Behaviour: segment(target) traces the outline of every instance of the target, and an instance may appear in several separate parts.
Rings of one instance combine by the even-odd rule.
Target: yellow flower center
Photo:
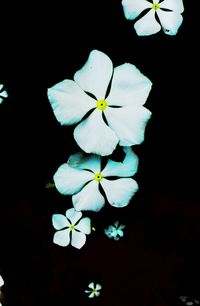
[[[74,230],[75,226],[74,225],[70,225],[70,228],[69,226],[70,230]]]
[[[94,179],[98,182],[100,182],[103,178],[103,177],[101,173],[96,173],[94,177]]]
[[[155,11],[159,9],[159,4],[157,3],[153,3],[152,5],[152,9],[156,10]]]
[[[107,108],[107,104],[106,100],[101,99],[97,101],[96,108],[103,111],[104,110]]]
[[[93,294],[96,294],[97,290],[94,288],[92,291]]]

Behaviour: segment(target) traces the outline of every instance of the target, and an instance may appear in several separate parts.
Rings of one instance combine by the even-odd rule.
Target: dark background
[[[1,244],[0,261],[0,273],[5,281],[3,291],[3,305],[72,305],[77,306],[82,305],[129,306],[182,305],[177,298],[181,295],[190,295],[200,299],[199,275],[200,271],[199,254],[200,220],[199,193],[199,121],[198,102],[199,98],[198,69],[198,11],[194,2],[184,0],[185,9],[183,23],[175,37],[166,36],[161,30],[158,34],[147,37],[138,37],[130,22],[125,19],[120,1],[114,0],[88,1],[67,1],[64,6],[58,2],[42,7],[30,2],[27,7],[17,4],[16,8],[8,4],[1,7],[1,48],[0,83],[4,83],[10,97],[0,106],[0,155],[1,178],[0,221]],[[71,247],[63,248],[52,244],[54,230],[51,223],[52,213],[63,213],[72,206],[70,197],[62,196],[54,189],[45,188],[59,166],[67,160],[70,155],[78,150],[72,135],[74,127],[62,127],[55,118],[47,98],[47,88],[66,78],[72,79],[75,72],[82,67],[92,49],[97,49],[105,53],[112,59],[114,66],[129,62],[136,65],[153,83],[153,87],[145,106],[152,111],[152,117],[147,125],[144,144],[133,148],[140,158],[139,170],[135,176],[140,188],[128,206],[122,209],[113,208],[108,204],[98,213],[84,213],[92,218],[96,232],[87,237],[87,243],[80,251]],[[116,242],[105,237],[103,229],[117,220],[127,225],[124,238]],[[100,298],[89,300],[84,292],[89,282],[95,280],[103,285]],[[121,155],[119,150],[115,154],[116,160]]]

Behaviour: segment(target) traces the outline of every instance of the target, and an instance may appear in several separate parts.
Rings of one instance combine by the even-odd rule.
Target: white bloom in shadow
[[[48,89],[48,97],[57,120],[63,125],[70,125],[78,123],[74,131],[74,138],[83,151],[104,156],[112,154],[118,143],[122,146],[130,146],[141,143],[144,139],[144,134],[146,125],[152,113],[143,106],[145,103],[151,89],[152,84],[150,80],[146,77],[132,64],[126,63],[113,69],[113,64],[109,57],[102,52],[94,49],[90,54],[86,64],[78,71],[74,74],[74,81],[67,79]],[[106,92],[111,81],[111,88],[109,93]]]
[[[52,222],[55,229],[58,230],[54,235],[53,241],[54,243],[64,247],[69,245],[71,239],[71,245],[76,248],[80,249],[85,244],[86,240],[86,234],[90,234],[91,232],[91,220],[87,217],[81,219],[82,215],[82,213],[77,211],[73,208],[66,210],[66,216],[65,216],[61,214],[54,214],[52,217]]]
[[[119,225],[119,222],[117,221],[113,224],[115,225],[110,225],[106,230],[105,228],[104,232],[109,238],[113,238],[115,240],[119,240],[122,236],[123,238],[124,233],[123,230],[125,227],[125,225]]]
[[[126,155],[123,162],[116,162],[110,159],[108,161],[104,169],[101,172],[101,157],[97,155],[90,155],[86,157],[81,153],[74,154],[69,158],[68,162],[60,166],[54,176],[55,186],[61,194],[68,195],[73,195],[72,200],[74,208],[78,211],[85,210],[98,211],[105,205],[105,199],[99,189],[100,185],[103,189],[108,201],[112,206],[121,207],[127,206],[132,197],[138,189],[136,181],[131,178],[136,172],[138,167],[138,159],[130,147],[124,147],[124,151]],[[122,177],[118,179],[107,179],[107,177]]]
[[[103,287],[99,284],[96,284],[95,286],[94,282],[92,282],[87,286],[91,289],[89,290],[84,290],[86,291],[84,292],[89,294],[88,297],[91,298],[98,297],[100,295],[100,291],[102,288]]]
[[[136,18],[144,11],[148,9],[147,13],[140,19],[138,19],[134,25],[136,32],[139,36],[145,36],[154,34],[160,31],[162,27],[165,34],[172,35],[176,35],[177,32],[182,23],[183,19],[181,14],[184,10],[184,8],[182,0],[162,0],[164,1],[157,0],[153,0],[152,2],[145,0],[122,0],[122,3],[124,11],[125,17],[130,20],[134,20]],[[157,15],[159,22],[155,19]]]
[[[4,91],[4,87],[3,84],[0,84],[0,105],[4,100],[4,99],[8,97],[7,91],[5,89]]]

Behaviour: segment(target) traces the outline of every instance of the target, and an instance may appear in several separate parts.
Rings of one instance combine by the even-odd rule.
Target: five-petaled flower
[[[110,238],[114,238],[114,240],[118,240],[121,238],[119,237],[123,237],[124,233],[123,232],[124,227],[125,229],[125,225],[119,225],[119,222],[117,221],[113,224],[115,225],[110,225],[106,230],[105,228],[104,233]]]
[[[181,14],[184,10],[184,8],[182,0],[164,0],[162,1],[158,0],[154,0],[151,2],[147,0],[122,0],[122,3],[124,11],[125,17],[130,20],[133,20],[138,17],[141,13],[147,9],[149,9],[147,13],[133,25],[138,35],[143,36],[151,35],[159,32],[162,28],[165,34],[172,35],[176,35],[177,32],[181,24],[182,24],[183,18]],[[156,15],[158,16],[159,22],[156,19]]]
[[[52,222],[55,229],[58,230],[54,235],[53,241],[54,243],[64,247],[65,246],[69,245],[71,238],[71,245],[76,248],[80,249],[85,244],[86,240],[86,234],[90,234],[91,232],[91,222],[90,218],[86,217],[81,219],[82,215],[82,213],[77,211],[73,208],[66,210],[66,216],[65,216],[61,214],[54,214],[52,217]]]
[[[89,293],[89,296],[87,297],[91,298],[98,297],[100,294],[99,290],[103,289],[101,288],[103,287],[99,284],[96,284],[95,286],[94,282],[92,282],[87,286],[91,289],[89,290],[85,290],[85,293]]]
[[[104,169],[101,172],[101,157],[93,154],[85,157],[81,152],[70,156],[68,162],[60,166],[54,176],[55,186],[61,194],[68,195],[73,195],[72,200],[74,208],[78,211],[85,210],[98,211],[105,205],[105,199],[99,189],[99,184],[103,189],[108,201],[112,206],[119,207],[123,207],[127,205],[138,188],[136,181],[131,178],[136,172],[138,167],[138,159],[130,147],[124,147],[125,157],[123,162],[117,162],[109,159]],[[107,177],[122,177],[118,179],[107,179]]]
[[[92,50],[86,63],[74,76],[74,81],[67,79],[48,89],[48,97],[56,117],[61,124],[70,125],[80,122],[76,127],[74,131],[74,139],[84,152],[97,154],[103,156],[112,154],[118,143],[122,146],[130,146],[141,143],[144,139],[144,135],[145,127],[152,113],[143,106],[149,94],[152,84],[150,80],[146,77],[132,64],[126,63],[113,69],[113,64],[109,57],[100,51]],[[107,90],[111,81],[111,88],[109,94]]]
[[[0,105],[2,103],[4,99],[8,97],[7,91],[4,89],[4,85],[2,84],[0,84]]]

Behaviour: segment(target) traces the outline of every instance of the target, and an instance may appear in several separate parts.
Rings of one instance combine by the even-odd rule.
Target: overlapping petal
[[[155,11],[151,9],[151,10],[135,23],[134,26],[135,29],[137,34],[140,36],[146,36],[154,34],[160,31],[161,27],[159,23],[156,21],[155,16]]]
[[[159,6],[160,8],[169,9],[175,12],[182,13],[184,10],[183,1],[181,0],[165,0],[161,2],[160,1]]]
[[[66,217],[70,220],[72,225],[75,225],[80,218],[82,217],[82,213],[79,211],[77,211],[73,208],[69,209],[66,211]]]
[[[69,245],[70,241],[70,229],[68,228],[63,230],[57,231],[54,235],[53,242],[58,245],[61,246],[65,247],[65,246]]]
[[[67,219],[64,215],[60,214],[54,214],[52,218],[52,222],[55,229],[59,230],[65,228],[65,227],[69,227],[70,225],[69,221]]]
[[[83,247],[82,246],[86,243],[86,235],[83,233],[79,232],[75,230],[73,230],[72,233],[71,245],[74,247],[79,249]]]
[[[183,21],[183,19],[182,15],[176,12],[170,11],[164,11],[160,9],[157,13],[159,18],[164,32],[169,35],[176,35],[178,30],[181,25]]]
[[[71,155],[67,162],[70,167],[78,168],[79,169],[83,169],[87,170],[88,169],[94,172],[95,173],[99,173],[101,169],[101,159],[99,155],[92,154],[89,156],[85,156],[82,152],[78,152],[78,153]]]
[[[85,217],[86,218],[81,219],[78,224],[77,224],[75,228],[81,232],[85,234],[90,234],[91,232],[91,220],[89,218]]]
[[[132,0],[123,0],[122,3],[124,11],[125,17],[130,20],[132,20],[139,16],[140,13],[144,10],[152,7],[152,4],[149,2],[145,0],[134,1]]]

